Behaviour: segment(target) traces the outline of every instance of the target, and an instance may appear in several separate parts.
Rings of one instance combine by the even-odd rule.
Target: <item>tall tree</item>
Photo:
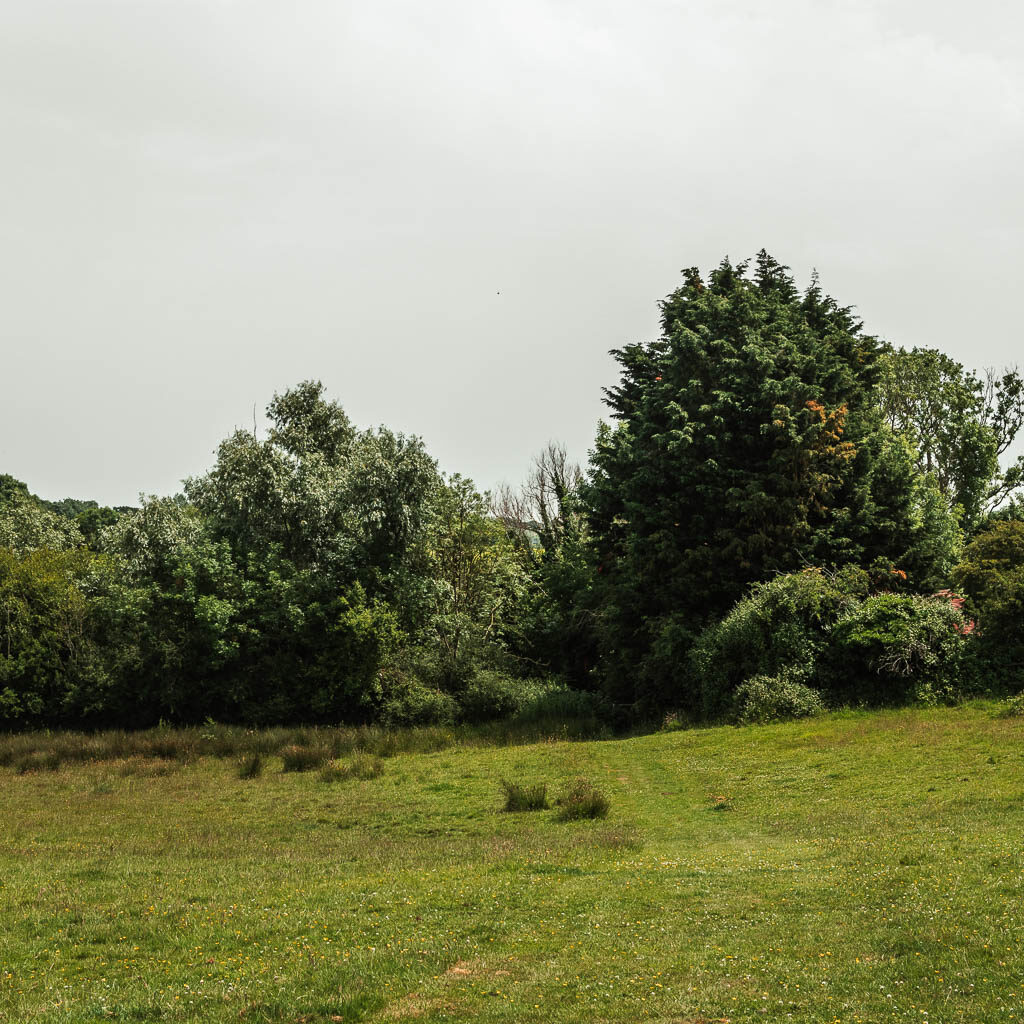
[[[534,459],[526,482],[518,490],[505,486],[498,491],[491,511],[515,543],[531,583],[520,611],[521,624],[516,653],[524,662],[559,673],[581,688],[593,685],[590,673],[595,663],[592,598],[593,563],[589,555],[587,527],[581,495],[584,479],[581,467],[569,460],[565,446],[551,441]]]
[[[1024,384],[1018,372],[1010,368],[1000,373],[988,369],[983,378],[936,349],[916,348],[888,350],[879,359],[878,402],[889,428],[907,438],[914,448],[918,470],[931,479],[940,493],[961,509],[965,527],[973,529],[987,512],[993,511],[1018,489],[1024,473],[1024,456],[1003,471],[999,468],[1024,423]]]
[[[424,637],[437,647],[443,684],[451,689],[465,682],[489,649],[496,650],[514,624],[527,582],[522,564],[510,535],[489,513],[489,498],[476,491],[472,481],[455,474],[435,493],[428,535],[428,550],[431,599]]]
[[[620,383],[605,393],[617,427],[601,429],[592,458],[592,481],[586,492],[598,562],[604,671],[611,695],[622,702],[681,703],[682,659],[697,628],[725,611],[752,582],[811,564],[869,563],[880,557],[902,557],[914,544],[921,525],[909,484],[914,476],[909,454],[881,424],[873,399],[880,345],[850,312],[822,293],[817,281],[801,296],[787,269],[762,250],[753,266],[723,261],[705,281],[695,268],[684,272],[684,284],[661,304],[662,335],[650,344],[633,344],[613,353],[622,367]]]

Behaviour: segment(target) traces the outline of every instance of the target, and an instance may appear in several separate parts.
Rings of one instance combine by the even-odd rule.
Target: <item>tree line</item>
[[[210,472],[185,482],[180,495],[144,497],[137,508],[106,508],[84,501],[45,502],[9,476],[0,476],[0,727],[143,725],[211,719],[251,723],[373,721],[391,725],[598,711],[612,719],[763,720],[813,712],[827,705],[949,700],[1024,683],[1024,458],[1009,459],[1024,420],[1024,383],[1016,369],[976,374],[935,349],[897,349],[868,334],[856,316],[813,283],[801,293],[787,268],[762,251],[753,261],[684,272],[682,285],[662,302],[660,337],[615,351],[620,379],[605,392],[611,422],[601,425],[585,471],[555,443],[539,454],[524,486],[482,495],[468,479],[441,474],[420,439],[386,429],[358,429],[318,382],[305,382],[272,398],[265,434],[240,429],[222,442]]]

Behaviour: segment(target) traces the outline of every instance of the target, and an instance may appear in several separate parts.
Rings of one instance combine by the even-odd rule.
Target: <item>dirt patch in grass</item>
[[[511,972],[504,969],[490,970],[482,963],[478,961],[458,961],[446,970],[445,976],[459,978],[475,976],[490,977],[508,977]]]
[[[384,1009],[380,1019],[385,1020],[411,1020],[420,1018],[430,1014],[442,1013],[446,1015],[454,1014],[465,1008],[449,999],[440,997],[432,997],[416,992],[412,992],[400,998],[394,1003]]]

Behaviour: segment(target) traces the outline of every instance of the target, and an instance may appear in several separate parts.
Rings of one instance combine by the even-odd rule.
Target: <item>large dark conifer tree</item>
[[[592,459],[592,480],[587,492],[595,549],[603,673],[613,699],[649,707],[687,705],[685,653],[697,630],[726,611],[752,582],[805,566],[909,559],[920,517],[914,510],[915,477],[909,453],[882,425],[872,395],[880,343],[865,333],[853,313],[822,293],[816,281],[801,296],[786,268],[762,251],[753,267],[724,261],[704,280],[695,268],[684,272],[685,284],[661,303],[661,338],[613,352],[622,367],[620,384],[605,393],[617,426],[601,430]]]

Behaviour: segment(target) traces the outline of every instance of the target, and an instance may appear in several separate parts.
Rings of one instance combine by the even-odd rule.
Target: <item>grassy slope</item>
[[[786,726],[677,732],[619,741],[450,750],[390,758],[380,778],[324,784],[315,774],[281,774],[272,762],[261,778],[242,782],[232,761],[205,758],[187,767],[148,762],[94,764],[23,774],[0,768],[0,1021],[256,1021],[445,1020],[506,1021],[1012,1021],[1024,1019],[1024,958],[1021,951],[1024,720],[993,720],[990,708],[841,715]],[[499,777],[546,782],[554,793],[579,774],[592,778],[612,799],[607,821],[559,823],[554,812],[500,814]]]

